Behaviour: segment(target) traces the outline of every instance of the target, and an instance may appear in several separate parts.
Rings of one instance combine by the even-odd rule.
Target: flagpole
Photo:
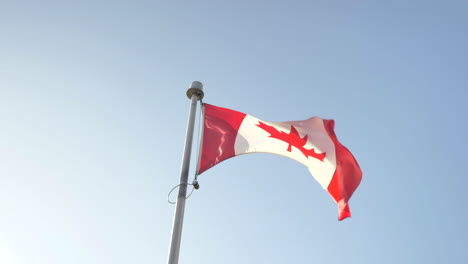
[[[176,207],[174,217],[170,246],[168,260],[168,264],[177,264],[179,256],[181,237],[184,213],[187,189],[188,181],[188,174],[189,170],[193,136],[195,116],[197,105],[197,101],[202,99],[204,95],[203,90],[203,86],[201,82],[195,81],[191,83],[191,85],[186,94],[191,101],[191,105],[189,113],[189,117],[186,134],[185,145],[181,170],[180,182],[178,194],[176,202]]]

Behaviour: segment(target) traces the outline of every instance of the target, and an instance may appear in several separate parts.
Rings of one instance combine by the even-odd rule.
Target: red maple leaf
[[[289,144],[287,150],[287,151],[291,152],[291,147],[294,146],[304,154],[306,158],[311,157],[315,158],[321,161],[323,161],[327,153],[316,153],[313,148],[309,149],[304,148],[304,146],[307,142],[307,134],[302,139],[295,127],[291,125],[290,133],[288,134],[283,131],[278,131],[275,127],[271,126],[259,121],[259,124],[256,125],[270,134],[269,137],[277,139],[285,142]]]

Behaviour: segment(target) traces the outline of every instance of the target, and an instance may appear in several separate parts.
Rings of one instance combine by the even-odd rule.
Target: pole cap
[[[197,95],[198,95],[198,100],[201,100],[204,96],[203,88],[203,84],[201,82],[197,81],[193,81],[190,86],[186,93],[188,98],[191,99],[194,94]]]

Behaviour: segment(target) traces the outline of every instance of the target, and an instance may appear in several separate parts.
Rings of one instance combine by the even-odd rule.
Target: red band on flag
[[[354,192],[360,183],[362,178],[362,172],[357,162],[351,152],[339,142],[334,131],[334,120],[324,120],[324,126],[328,134],[335,144],[336,158],[336,169],[331,182],[328,187],[328,191],[337,203],[339,212],[339,221],[351,216],[351,213],[348,204],[348,202]]]
[[[229,109],[215,106],[208,104],[204,104],[205,117],[204,124],[204,128],[200,164],[197,175],[202,173],[222,161],[231,157],[235,156],[235,150],[234,148],[235,142],[239,128],[246,115],[243,113]]]

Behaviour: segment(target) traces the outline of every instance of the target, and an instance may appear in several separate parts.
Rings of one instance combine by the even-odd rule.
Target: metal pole
[[[191,99],[191,104],[187,129],[186,134],[185,145],[182,164],[180,180],[179,190],[177,199],[170,245],[168,260],[168,264],[177,264],[179,256],[181,237],[184,213],[188,180],[188,174],[189,170],[193,136],[195,116],[197,104],[197,101],[202,99],[204,95],[203,92],[203,86],[201,82],[193,81],[190,87],[187,91],[188,98]]]

